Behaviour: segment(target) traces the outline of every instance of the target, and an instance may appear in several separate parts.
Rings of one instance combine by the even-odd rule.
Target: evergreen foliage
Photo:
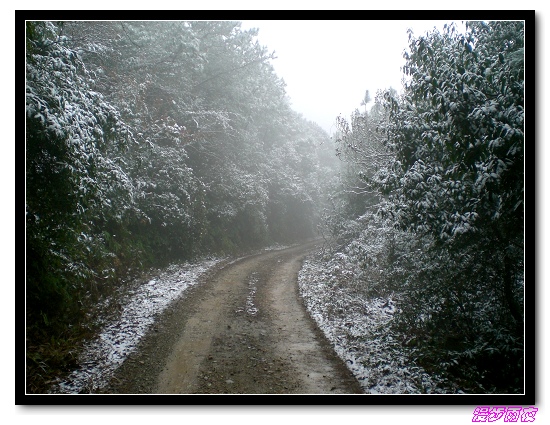
[[[348,237],[340,240],[339,250],[357,247],[351,254],[361,266],[369,289],[375,296],[381,289],[400,301],[392,329],[409,352],[410,359],[434,374],[445,376],[449,383],[468,392],[523,392],[524,282],[524,22],[468,22],[466,34],[459,33],[452,25],[417,38],[409,33],[409,49],[405,52],[404,91],[400,96],[393,90],[379,93],[372,111],[352,116],[351,125],[341,119],[338,153],[353,165],[356,179],[347,185],[360,189],[362,205],[343,202],[352,213],[332,222],[348,230]],[[376,249],[376,257],[364,230],[381,219],[387,224],[380,227],[383,249]]]
[[[29,365],[37,373],[53,362],[43,354],[45,345],[71,338],[72,332],[88,332],[84,314],[87,306],[105,296],[130,273],[139,273],[146,268],[203,255],[242,252],[276,242],[288,243],[316,236],[316,226],[324,197],[323,183],[334,174],[333,164],[326,160],[331,154],[327,134],[292,110],[282,82],[269,63],[275,57],[255,41],[256,30],[242,31],[238,22],[212,21],[108,22],[28,22],[26,30],[26,171],[27,329]]]
[[[451,25],[416,38],[410,32],[402,95],[391,89],[377,93],[373,103],[368,89],[363,98],[364,112],[356,110],[349,121],[339,116],[335,153],[324,131],[292,110],[283,83],[269,63],[275,56],[255,41],[256,30],[242,31],[238,22],[211,21],[108,22],[26,22],[26,297],[29,392],[43,391],[53,370],[68,368],[74,360],[68,348],[94,329],[86,320],[87,307],[123,283],[129,274],[142,272],[149,267],[211,254],[243,252],[274,242],[288,243],[315,236],[319,222],[329,243],[324,259],[330,285],[350,297],[356,294],[392,304],[392,318],[376,334],[442,384],[438,392],[517,393],[523,392],[524,332],[524,22],[469,22],[464,34]],[[333,163],[334,153],[346,164],[340,169]]]

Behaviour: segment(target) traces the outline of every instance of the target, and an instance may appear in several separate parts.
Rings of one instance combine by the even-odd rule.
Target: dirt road
[[[122,365],[106,392],[115,393],[196,394],[346,394],[361,393],[358,383],[334,352],[308,315],[298,294],[297,276],[303,257],[316,246],[314,242],[296,247],[254,255],[221,265],[204,277],[203,282],[195,287],[182,299],[173,304],[161,317],[135,353]]]

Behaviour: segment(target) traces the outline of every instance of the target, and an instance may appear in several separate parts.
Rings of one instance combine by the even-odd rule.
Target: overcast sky
[[[335,118],[340,114],[347,117],[357,108],[362,109],[361,102],[367,88],[373,99],[377,90],[392,87],[400,92],[402,75],[401,68],[404,64],[403,52],[408,46],[407,28],[411,27],[417,37],[436,27],[441,29],[447,21],[335,20],[302,21],[298,20],[258,20],[256,21],[242,21],[242,29],[259,28],[258,40],[261,44],[267,46],[270,52],[275,50],[277,58],[272,62],[277,74],[287,83],[287,93],[291,99],[293,108],[304,115],[308,119],[316,122],[330,134],[335,130],[334,126]]]

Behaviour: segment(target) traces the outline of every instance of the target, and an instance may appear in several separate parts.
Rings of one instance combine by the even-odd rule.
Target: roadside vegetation
[[[468,22],[464,34],[451,25],[421,36],[409,35],[402,93],[392,89],[364,95],[364,112],[356,110],[349,119],[338,117],[334,141],[318,126],[292,110],[282,79],[276,75],[270,62],[276,57],[255,40],[256,30],[242,31],[238,22],[214,21],[108,22],[26,21],[26,278],[25,297],[27,393],[43,393],[57,377],[77,368],[80,346],[97,334],[103,322],[94,316],[98,305],[105,306],[104,317],[118,315],[116,298],[150,270],[218,255],[235,255],[276,243],[289,244],[321,234],[325,240],[323,250],[307,259],[298,279],[308,309],[369,393],[523,393],[525,356],[524,153],[524,21]]]
[[[367,389],[386,392],[405,390],[413,392],[520,393],[524,390],[524,121],[524,23],[512,22],[469,22],[466,33],[459,33],[453,25],[416,37],[410,34],[404,70],[404,92],[399,96],[394,89],[378,93],[370,111],[356,112],[350,121],[339,119],[338,155],[348,166],[341,186],[334,191],[332,210],[327,213],[325,224],[326,247],[322,254],[309,260],[302,288],[308,298],[309,280],[323,286],[320,306],[310,302],[311,311],[330,329],[339,328],[332,341],[355,353]],[[383,375],[393,375],[393,381],[411,384],[379,388]],[[404,366],[409,373],[408,380],[398,375]],[[377,350],[373,357],[364,354]]]
[[[84,21],[72,22],[26,21],[26,299],[27,391],[43,392],[53,377],[75,366],[79,342],[97,333],[97,325],[86,316],[94,306],[113,296],[124,285],[150,268],[211,255],[235,254],[275,243],[288,243],[313,236],[323,208],[325,185],[335,174],[336,163],[328,136],[321,128],[292,110],[281,79],[275,74],[270,62],[275,56],[255,40],[256,30],[243,31],[238,22],[213,21],[133,22]]]

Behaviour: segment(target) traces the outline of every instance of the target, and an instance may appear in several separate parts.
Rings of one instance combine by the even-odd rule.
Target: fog
[[[370,91],[372,98],[378,90],[390,88],[400,91],[402,84],[402,75],[401,68],[404,64],[403,53],[408,45],[407,29],[411,28],[414,34],[418,36],[435,27],[439,29],[452,21],[434,20],[418,20],[412,21],[392,20],[243,20],[242,29],[259,28],[257,40],[271,51],[275,51],[277,57],[272,63],[277,73],[287,84],[286,90],[295,110],[301,113],[308,119],[314,121],[330,134],[335,131],[335,118],[339,115],[348,116],[357,108],[362,108],[361,103],[366,89]],[[461,22],[456,22],[458,28],[462,27]]]

